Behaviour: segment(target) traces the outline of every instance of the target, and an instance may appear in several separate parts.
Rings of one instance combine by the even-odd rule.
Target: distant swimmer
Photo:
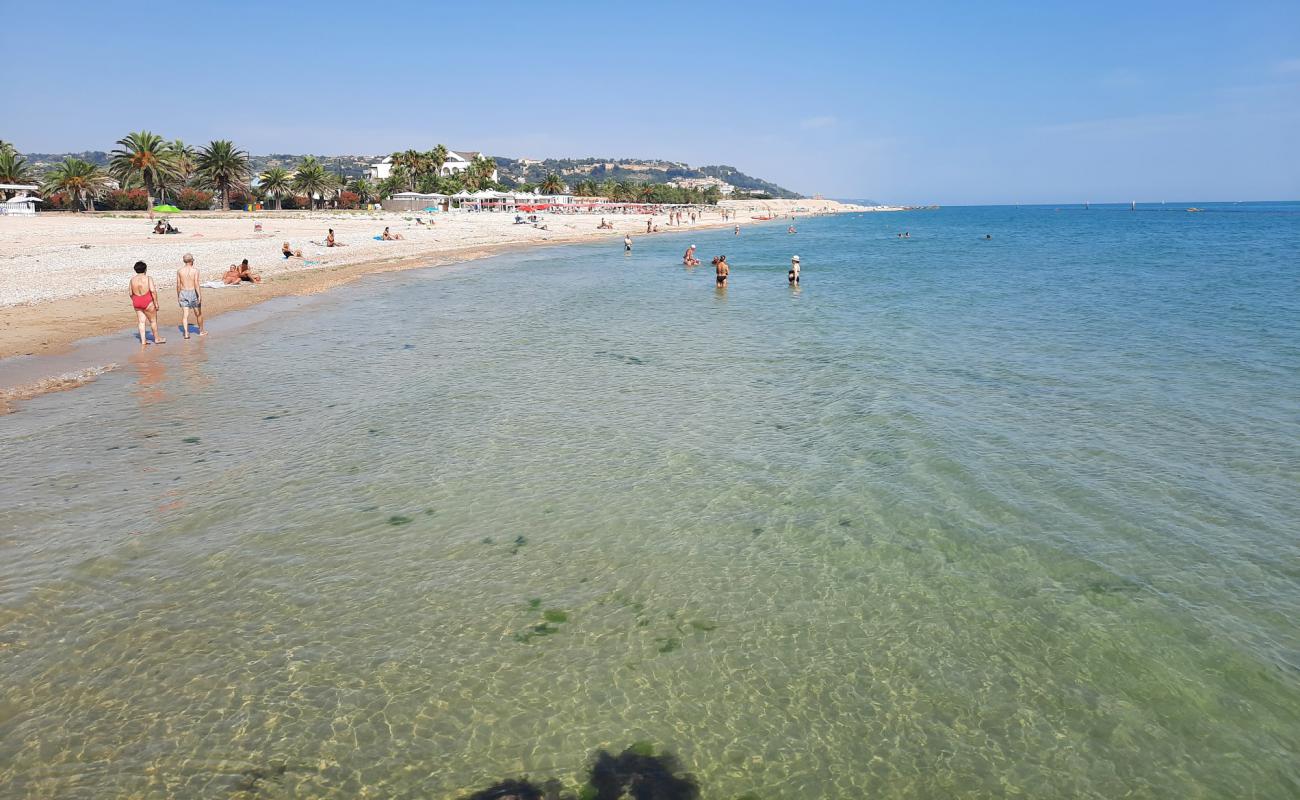
[[[800,281],[800,257],[797,255],[793,255],[791,262],[791,266],[788,273],[788,282],[792,285],[797,285]]]
[[[725,255],[721,255],[715,260],[716,280],[716,287],[726,287],[729,275],[729,266],[727,263]]]
[[[698,266],[701,262],[695,257],[696,245],[692,244],[686,250],[683,257],[683,264],[686,266]]]
[[[737,224],[734,228],[734,235],[738,236],[740,232],[740,228]]]
[[[984,238],[986,240],[991,240],[992,238],[993,237],[989,234],[986,234]]]
[[[137,261],[134,266],[135,275],[130,279],[128,291],[137,319],[139,335],[142,347],[150,343],[146,336],[146,324],[153,332],[153,343],[160,344],[166,343],[165,338],[160,338],[157,323],[158,304],[157,299],[157,289],[152,278],[146,275],[147,266],[144,261]]]
[[[792,225],[788,227],[787,232],[789,234],[795,234],[796,230],[795,226]]]
[[[632,249],[632,240],[630,234],[626,234],[624,240],[625,249],[625,253],[631,253]]]

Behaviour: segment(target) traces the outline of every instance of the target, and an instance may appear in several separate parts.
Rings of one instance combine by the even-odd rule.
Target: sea
[[[594,754],[643,742],[674,755],[708,798],[1289,798],[1300,792],[1300,203],[975,207],[778,220],[765,225],[638,237],[626,256],[620,240],[519,251],[466,264],[368,277],[326,294],[280,301],[215,326],[212,336],[141,350],[125,331],[115,368],[84,387],[27,400],[0,421],[0,789],[5,797],[459,798],[505,777],[555,779],[575,793]],[[717,289],[709,259],[726,254],[731,285]],[[683,267],[686,245],[696,244],[704,266]],[[801,257],[801,285],[786,281],[793,254]]]

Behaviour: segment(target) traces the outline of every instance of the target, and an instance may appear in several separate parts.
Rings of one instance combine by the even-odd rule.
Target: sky
[[[27,67],[0,80],[0,136],[25,152],[110,150],[121,135],[143,129],[196,144],[227,137],[252,153],[376,154],[435,145],[511,157],[633,157],[728,165],[803,193],[914,204],[958,204],[1300,199],[1300,2],[996,2],[924,3],[746,2],[433,2],[172,2],[156,8],[108,1],[50,4],[0,0],[9,31],[26,31],[46,43],[17,59]]]

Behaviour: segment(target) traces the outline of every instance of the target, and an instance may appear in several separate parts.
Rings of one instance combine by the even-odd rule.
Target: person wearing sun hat
[[[791,265],[788,275],[788,280],[790,284],[794,285],[799,283],[800,279],[800,257],[797,255],[792,256]]]

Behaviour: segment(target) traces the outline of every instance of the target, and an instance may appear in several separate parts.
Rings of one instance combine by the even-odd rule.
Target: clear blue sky
[[[124,133],[142,128],[195,143],[226,137],[252,152],[378,153],[437,144],[510,156],[657,157],[699,164],[726,163],[802,192],[903,202],[973,203],[1300,198],[1300,2],[1032,2],[1014,3],[624,2],[360,3],[43,3],[0,0],[9,30],[38,45],[9,52],[6,58],[31,65],[24,78],[0,80],[0,137],[31,153],[110,148]]]

